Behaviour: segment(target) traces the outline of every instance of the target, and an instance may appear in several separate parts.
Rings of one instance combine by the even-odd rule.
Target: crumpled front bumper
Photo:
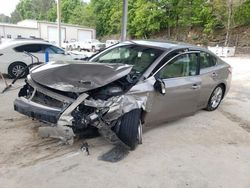
[[[33,102],[23,97],[18,97],[20,98],[15,99],[14,104],[14,110],[19,112],[20,113],[35,119],[54,124],[56,124],[61,113],[61,109],[59,108],[50,107],[40,104]]]
[[[122,115],[134,109],[142,109],[146,111],[148,110],[147,102],[149,97],[146,93],[138,94],[136,92],[118,96],[114,96],[108,99],[109,100],[94,99],[86,93],[83,93],[75,99],[62,95],[46,88],[36,83],[28,76],[27,82],[28,86],[33,88],[32,92],[28,99],[25,97],[18,97],[14,102],[14,109],[20,113],[37,120],[51,124],[51,126],[45,126],[39,127],[38,133],[42,138],[50,137],[59,139],[65,143],[72,144],[74,140],[75,133],[73,132],[79,127],[84,128],[88,128],[89,126],[96,127],[102,136],[112,143],[120,140],[111,129]],[[82,115],[79,105],[85,106],[95,110]],[[43,94],[49,102],[48,104],[47,101],[43,104],[43,100],[38,100],[40,96],[36,96],[37,92]],[[57,101],[63,105],[53,104],[54,100]],[[51,106],[46,105],[51,103]]]
[[[69,145],[73,144],[74,138],[74,133],[72,129],[72,128],[66,126],[56,125],[60,116],[62,112],[62,109],[58,108],[50,107],[40,104],[31,101],[23,97],[18,97],[14,102],[14,109],[20,113],[30,117],[41,121],[50,123],[55,125],[57,126],[51,126],[39,127],[38,133],[41,137],[45,138],[49,137],[53,138],[57,138],[61,140],[64,143],[71,144]]]

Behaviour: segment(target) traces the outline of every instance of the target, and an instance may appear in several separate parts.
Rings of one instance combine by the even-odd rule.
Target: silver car
[[[14,105],[15,110],[23,114],[47,123],[39,129],[39,134],[43,137],[52,137],[60,139],[67,143],[71,144],[76,134],[91,131],[98,131],[105,139],[114,144],[123,144],[134,150],[138,143],[142,143],[142,126],[160,124],[180,117],[194,114],[197,110],[204,109],[211,111],[216,110],[230,88],[231,76],[231,67],[219,58],[205,49],[196,46],[171,42],[139,41],[128,41],[113,46],[91,57],[88,61],[80,62],[58,61],[33,68],[27,78],[26,83],[19,93],[19,97],[15,100]]]

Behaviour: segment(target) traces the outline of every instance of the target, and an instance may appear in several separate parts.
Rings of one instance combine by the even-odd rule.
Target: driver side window
[[[193,53],[195,54],[184,54],[177,57],[171,61],[161,69],[158,73],[159,77],[162,79],[174,78],[181,77],[193,76],[197,75],[197,54]]]

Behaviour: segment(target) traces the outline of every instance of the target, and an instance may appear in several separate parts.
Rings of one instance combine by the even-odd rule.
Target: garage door
[[[92,31],[80,30],[78,30],[78,41],[84,41],[90,39],[92,39]]]
[[[58,31],[57,27],[48,27],[48,40],[49,42],[58,44]],[[65,41],[65,35],[66,37],[65,32],[65,28],[61,28],[61,42]]]

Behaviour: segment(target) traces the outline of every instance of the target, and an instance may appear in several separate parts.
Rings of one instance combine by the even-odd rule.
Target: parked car
[[[118,43],[120,42],[117,40],[106,40],[106,48]]]
[[[195,46],[184,44],[165,42],[143,41],[131,41],[121,43],[111,47],[95,55],[85,63],[60,61],[47,64],[33,69],[27,79],[27,83],[20,91],[18,97],[14,103],[15,110],[30,117],[52,124],[52,127],[48,126],[39,128],[39,134],[44,137],[49,137],[59,138],[69,143],[73,142],[74,135],[79,132],[84,132],[90,129],[96,129],[105,138],[114,144],[123,143],[133,150],[142,140],[142,126],[154,125],[192,114],[201,109],[212,111],[217,109],[230,87],[232,71],[230,66],[208,50]]]
[[[45,62],[45,50],[48,50],[49,54],[49,58],[51,61],[62,60],[73,60],[75,57],[67,53],[62,49],[43,40],[20,39],[16,39],[5,43],[0,45],[0,71],[5,74],[9,74],[12,78],[15,78],[21,72],[25,69],[26,66],[32,63],[31,58],[30,56],[24,53],[25,52],[31,53],[32,54],[39,58],[40,63],[41,62]],[[24,76],[28,75],[28,71],[27,70]]]
[[[102,50],[106,47],[105,44],[106,43],[102,43],[98,40],[94,39],[89,39],[91,40],[88,40],[80,42],[76,42],[75,46],[79,51],[83,50],[90,51],[94,52]]]
[[[72,51],[72,50],[76,49],[76,43],[77,43],[76,39],[72,39],[69,41],[64,41],[62,44],[62,48],[68,51]]]

